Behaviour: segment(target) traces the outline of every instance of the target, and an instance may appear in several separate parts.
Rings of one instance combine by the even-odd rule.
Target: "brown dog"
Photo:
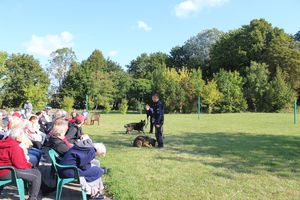
[[[155,147],[156,141],[156,140],[148,136],[143,136],[139,135],[141,136],[137,136],[134,141],[133,144],[134,147],[140,147],[138,148],[145,147]]]

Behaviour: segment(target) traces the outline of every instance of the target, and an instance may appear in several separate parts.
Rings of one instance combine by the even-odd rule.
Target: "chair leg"
[[[56,196],[56,200],[60,200],[61,195],[63,187],[63,181],[61,180],[59,180],[57,185]]]
[[[85,189],[81,188],[82,198],[82,200],[87,200],[87,195]]]
[[[19,195],[19,199],[21,200],[25,200],[25,194],[24,181],[21,179],[17,179],[16,182]]]

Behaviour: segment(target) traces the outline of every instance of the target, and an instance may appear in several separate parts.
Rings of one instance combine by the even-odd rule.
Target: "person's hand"
[[[145,108],[146,108],[147,111],[150,110],[150,106],[147,104]]]
[[[157,124],[156,127],[159,128],[161,126]]]
[[[86,140],[91,138],[86,134],[83,135],[79,138],[82,140]]]

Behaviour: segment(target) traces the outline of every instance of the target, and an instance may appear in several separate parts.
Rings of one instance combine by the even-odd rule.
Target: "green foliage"
[[[238,72],[234,71],[235,72],[228,72],[222,69],[221,68],[220,72],[215,75],[214,79],[215,79],[218,86],[218,90],[223,94],[222,98],[218,104],[219,109],[220,107],[220,112],[241,112],[246,110],[247,108],[247,103],[244,97],[242,90],[243,83],[243,79]]]
[[[73,97],[65,96],[63,99],[63,100],[61,104],[62,109],[66,110],[69,114],[72,110],[74,104],[74,100]]]
[[[269,104],[266,100],[266,96],[269,86],[269,74],[268,67],[266,64],[262,63],[262,64],[254,62],[251,62],[251,66],[246,68],[246,81],[244,87],[244,94],[247,100],[248,104],[250,110],[258,112],[269,111]]]
[[[128,109],[128,101],[126,99],[122,99],[122,101],[119,109],[122,114],[126,114]]]
[[[127,66],[128,70],[128,73],[132,75],[135,78],[150,79],[152,78],[152,74],[155,70],[164,67],[166,64],[167,66],[168,59],[168,55],[164,53],[158,52],[147,55],[149,54],[144,53],[137,57],[135,60],[131,61],[130,65]]]
[[[183,90],[180,87],[180,77],[176,70],[173,67],[172,69],[164,68],[165,69],[156,70],[153,74],[153,90],[159,94],[163,100],[165,105],[165,109],[167,112],[171,112],[180,111],[181,101],[182,103],[183,97],[183,93],[182,95]]]
[[[111,112],[111,105],[107,102],[105,102],[104,105],[104,110],[106,114],[107,112],[107,114]]]
[[[172,49],[170,53],[171,54],[170,59],[171,65],[177,69],[181,69],[184,67],[189,69],[196,68],[200,68],[202,69],[206,67],[207,62],[209,59],[209,54],[211,46],[220,38],[223,33],[214,27],[213,29],[209,29],[201,31],[201,32],[187,40],[182,47],[178,46]]]
[[[115,86],[119,86],[123,82],[119,82],[114,84],[112,80],[116,81],[117,77],[121,73],[120,69],[116,65],[116,64],[109,61],[109,65],[107,65],[105,60],[100,50],[95,50],[89,57],[88,59],[80,63],[73,62],[59,90],[61,93],[61,95],[66,95],[74,97],[75,101],[75,108],[81,108],[85,106],[84,103],[85,95],[89,95],[89,97],[94,101],[94,106],[98,107],[98,105],[104,106],[111,103],[116,93]],[[109,77],[112,73],[114,78]],[[111,68],[105,68],[108,66]],[[117,72],[114,71],[116,68]]]
[[[95,104],[93,99],[89,98],[88,101],[88,108],[89,110],[93,110],[95,108]]]
[[[268,94],[268,98],[269,102],[271,105],[271,110],[269,111],[275,112],[273,111],[277,112],[285,108],[290,107],[291,107],[294,97],[294,95],[292,89],[289,84],[285,82],[284,77],[284,75],[281,69],[279,67],[277,70],[274,78],[270,83]]]
[[[146,102],[150,100],[151,98],[152,88],[152,84],[151,80],[145,79],[134,79],[133,81],[132,79],[132,84],[131,84],[129,89],[127,95],[131,102],[137,101],[138,102]]]
[[[48,101],[47,98],[48,97],[44,94],[47,94],[47,88],[46,88],[42,86],[39,83],[35,85],[34,84],[30,84],[28,87],[24,88],[24,92],[25,98],[31,102],[34,107],[35,110],[40,110],[44,109]]]
[[[300,91],[300,50],[294,47],[294,41],[292,36],[284,32],[284,30],[274,27],[264,19],[256,19],[251,21],[249,25],[245,25],[238,29],[227,33],[222,36],[212,48],[210,53],[211,57],[211,70],[216,73],[220,68],[224,68],[226,70],[237,70],[246,76],[245,67],[250,66],[252,60],[259,63],[266,63],[271,76],[274,76],[277,67],[280,67],[284,73],[287,73],[288,79],[294,90]]]
[[[31,56],[26,54],[11,54],[7,59],[5,63],[5,69],[4,73],[5,79],[3,86],[1,90],[3,102],[2,101],[2,106],[11,107],[19,107],[25,102],[26,98],[25,91],[27,91],[27,94],[31,93],[33,85],[38,86],[39,91],[46,91],[39,94],[40,99],[47,99],[47,94],[46,92],[50,83],[49,79],[46,73],[40,65],[38,61]]]
[[[217,83],[213,80],[209,82],[208,82],[203,88],[201,95],[202,99],[202,101],[208,108],[208,112],[209,114],[212,113],[213,110],[215,105],[219,102],[222,96],[222,92],[221,94],[219,90],[218,91]]]

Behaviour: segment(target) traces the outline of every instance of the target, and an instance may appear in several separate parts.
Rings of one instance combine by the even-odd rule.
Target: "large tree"
[[[294,39],[299,42],[300,42],[300,31],[299,31],[294,35]]]
[[[240,72],[244,75],[245,68],[250,65],[251,61],[255,61],[261,63],[265,63],[268,65],[268,69],[272,76],[274,76],[277,67],[279,67],[288,74],[290,82],[295,90],[300,90],[300,51],[294,48],[294,41],[292,36],[284,32],[284,30],[274,27],[264,19],[256,19],[251,21],[249,25],[245,25],[238,29],[224,34],[213,46],[210,53],[211,57],[211,71],[216,72],[221,68],[228,70],[236,70]]]
[[[151,79],[152,78],[152,74],[156,69],[161,68],[166,65],[167,65],[168,59],[168,55],[164,53],[158,52],[156,53],[152,53],[148,55],[149,54],[144,53],[139,56],[135,59],[131,61],[131,63],[127,66],[128,70],[128,73],[132,75],[135,78]]]
[[[192,37],[185,42],[183,46],[178,46],[171,49],[170,56],[170,65],[174,67],[178,70],[184,67],[190,69],[196,68],[200,68],[205,71],[205,74],[208,74],[207,68],[208,62],[210,58],[209,52],[212,45],[216,43],[223,34],[223,32],[215,28],[204,30]]]
[[[46,100],[47,94],[47,90],[50,83],[49,79],[46,73],[40,65],[40,63],[31,56],[26,54],[13,54],[9,56],[5,63],[5,74],[6,80],[3,86],[2,90],[4,91],[3,106],[10,107],[18,107],[22,105],[26,99],[32,97],[32,95],[30,95],[30,91],[32,91],[34,86],[38,87],[39,95],[42,99]],[[31,100],[36,100],[34,99],[28,99]]]
[[[72,62],[73,62],[77,59],[76,58],[74,51],[70,48],[60,48],[62,49],[58,49],[50,54],[50,66],[48,67],[48,71],[50,75],[54,76],[58,83],[58,87],[61,85],[63,81],[66,76],[70,66]]]
[[[246,80],[244,86],[244,94],[247,100],[250,111],[261,112],[269,111],[269,102],[267,102],[267,93],[269,89],[269,77],[270,71],[269,73],[268,67],[265,63],[259,64],[261,63],[251,62],[251,66],[246,68]]]

